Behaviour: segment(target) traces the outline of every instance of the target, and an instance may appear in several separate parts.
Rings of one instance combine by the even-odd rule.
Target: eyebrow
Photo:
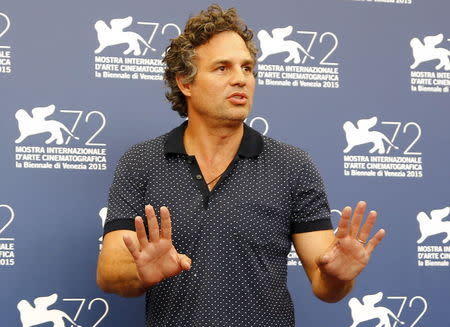
[[[231,63],[231,61],[227,59],[219,59],[211,63],[211,66],[215,66],[220,64],[227,65]],[[245,59],[242,64],[245,65],[255,65],[255,61],[252,59]]]

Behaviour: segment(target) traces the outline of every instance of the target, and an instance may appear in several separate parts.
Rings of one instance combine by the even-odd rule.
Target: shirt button
[[[198,174],[197,173],[196,178],[197,180],[201,180],[202,179],[202,175]]]

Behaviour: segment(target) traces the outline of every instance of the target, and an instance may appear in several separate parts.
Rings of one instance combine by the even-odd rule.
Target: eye
[[[216,69],[219,71],[223,71],[222,72],[226,70],[226,66],[220,66]]]
[[[244,66],[243,69],[246,73],[247,72],[251,73],[253,71],[253,67],[251,66]]]

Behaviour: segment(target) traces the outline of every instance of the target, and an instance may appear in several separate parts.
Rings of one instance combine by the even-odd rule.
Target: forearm
[[[144,286],[141,280],[139,279],[135,263],[131,256],[123,258],[120,258],[108,256],[101,253],[99,257],[97,272],[97,284],[103,291],[120,295],[126,297],[138,297],[145,293],[150,288]]]
[[[323,273],[318,267],[311,281],[312,283],[312,289],[315,295],[320,299],[326,302],[338,302],[343,298],[350,292],[353,287],[355,280],[348,280],[350,281],[341,280]]]
[[[103,291],[120,295],[126,297],[135,297],[140,296],[146,292],[149,288],[144,286],[138,275],[135,262],[131,256],[108,256],[100,252],[97,268],[97,284]]]

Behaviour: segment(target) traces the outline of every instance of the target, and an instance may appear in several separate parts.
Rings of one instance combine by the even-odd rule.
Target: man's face
[[[210,39],[209,42],[196,48],[196,57],[195,61],[197,68],[197,73],[193,82],[190,84],[187,96],[189,116],[198,115],[208,120],[235,121],[243,121],[248,115],[250,111],[253,99],[255,84],[255,79],[253,75],[254,62],[243,40],[237,33],[228,31],[217,34]]]

